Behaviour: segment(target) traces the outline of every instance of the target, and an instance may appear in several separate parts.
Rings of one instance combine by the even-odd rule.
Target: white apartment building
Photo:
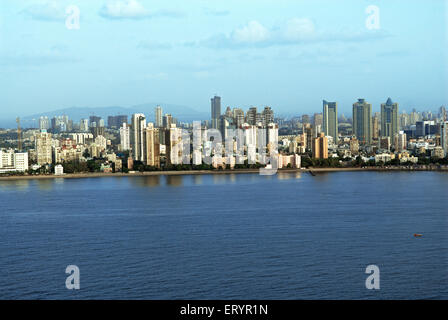
[[[29,169],[28,162],[28,153],[16,153],[11,149],[7,150],[0,150],[0,173],[11,172],[24,172]]]
[[[35,140],[35,147],[37,159],[37,164],[41,166],[47,164],[51,164],[52,162],[52,135],[44,130],[43,130],[38,134],[36,135]]]
[[[130,138],[130,128],[128,124],[123,122],[122,127],[120,127],[120,139],[121,151],[126,151],[131,149]]]

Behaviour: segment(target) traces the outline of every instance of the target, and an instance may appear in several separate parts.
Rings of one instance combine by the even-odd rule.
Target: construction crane
[[[17,128],[18,142],[18,150],[21,151],[22,149],[22,145],[21,132],[20,119],[18,116],[16,120],[17,124]]]

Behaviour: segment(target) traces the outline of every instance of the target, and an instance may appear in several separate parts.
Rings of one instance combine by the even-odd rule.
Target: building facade
[[[372,116],[371,118],[372,110],[372,106],[367,102],[363,99],[358,99],[358,101],[353,104],[353,132],[357,139],[359,140],[360,144],[366,145],[370,145],[372,142]]]
[[[337,106],[337,102],[328,102],[324,100],[323,103],[323,130],[325,134],[325,136],[329,136],[333,137],[333,141],[337,146],[338,140],[338,121]]]
[[[399,130],[399,122],[398,103],[393,103],[391,99],[392,98],[388,98],[386,103],[381,104],[381,136],[388,137],[392,140]]]
[[[215,97],[211,98],[211,127],[215,129],[219,129],[219,121],[221,114],[221,97],[217,96],[213,96]]]
[[[145,140],[146,136],[145,134],[146,122],[146,118],[144,114],[139,113],[132,115],[132,121],[131,140],[130,138],[132,152],[134,160],[138,161],[145,162],[146,158],[145,151]]]

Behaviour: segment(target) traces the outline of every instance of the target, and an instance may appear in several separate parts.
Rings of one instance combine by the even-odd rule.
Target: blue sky
[[[321,112],[322,100],[338,101],[340,112],[350,116],[352,103],[360,96],[372,103],[375,112],[389,96],[400,105],[401,110],[409,111],[413,108],[435,110],[448,101],[447,86],[448,11],[446,1],[388,0],[353,1],[345,0],[213,0],[67,0],[52,1],[30,0],[7,0],[0,3],[0,98],[1,118],[24,115],[75,106],[85,107],[128,106],[155,101],[186,105],[201,111],[209,111],[210,97],[216,94],[222,95],[223,106],[272,106],[277,112],[298,114]],[[80,28],[70,30],[66,28],[67,5],[76,5],[80,11]],[[368,29],[366,8],[372,4],[379,8],[379,29]]]

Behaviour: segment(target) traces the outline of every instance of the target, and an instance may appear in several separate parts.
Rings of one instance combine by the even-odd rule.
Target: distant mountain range
[[[198,111],[190,107],[185,106],[159,103],[147,103],[129,107],[112,106],[108,107],[72,107],[21,117],[22,128],[37,127],[39,117],[44,116],[51,118],[55,116],[66,115],[72,120],[76,122],[84,118],[88,118],[92,115],[103,117],[107,125],[107,117],[115,115],[126,115],[130,116],[135,113],[144,113],[151,122],[155,122],[155,107],[158,105],[162,106],[163,114],[171,114],[172,116],[180,121],[190,122],[195,120],[199,121],[208,119],[210,117],[209,113]],[[7,128],[12,128],[16,126],[15,118],[13,119],[0,119],[0,127]]]

